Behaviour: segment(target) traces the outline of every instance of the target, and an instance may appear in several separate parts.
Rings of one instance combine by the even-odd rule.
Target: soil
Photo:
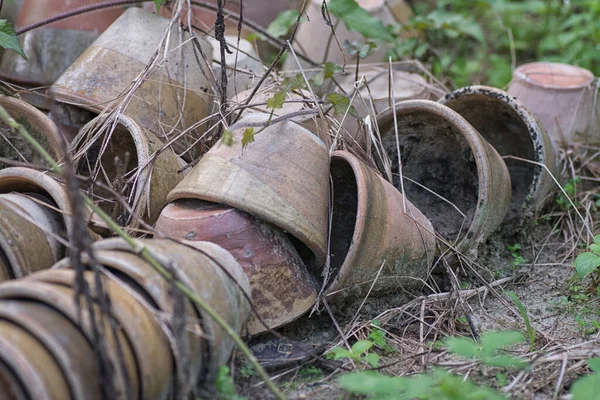
[[[47,163],[22,135],[12,129],[5,123],[0,120],[0,157],[6,158],[11,160],[28,163],[44,167],[48,167]],[[22,125],[42,146],[45,149],[53,153],[46,136],[28,122],[23,116],[15,120]]]

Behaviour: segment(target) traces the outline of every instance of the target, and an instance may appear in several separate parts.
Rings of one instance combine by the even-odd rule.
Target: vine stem
[[[107,225],[112,230],[120,237],[160,274],[167,280],[171,279],[175,280],[176,286],[186,297],[209,315],[220,327],[224,329],[229,336],[236,344],[240,350],[247,358],[257,372],[278,400],[286,400],[285,396],[278,388],[240,337],[222,317],[211,307],[202,300],[195,292],[179,281],[171,274],[156,260],[147,247],[139,243],[129,235],[109,216],[86,195],[82,193],[85,204],[91,208]],[[62,170],[60,166],[53,158],[29,133],[22,125],[12,118],[4,108],[0,105],[0,119],[4,120],[10,127],[14,129],[28,141],[34,148],[49,164],[55,172],[61,174]]]

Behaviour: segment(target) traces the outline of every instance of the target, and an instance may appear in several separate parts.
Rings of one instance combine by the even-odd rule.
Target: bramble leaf
[[[370,15],[365,9],[361,8],[355,0],[330,0],[327,4],[329,11],[337,18],[341,20],[349,31],[354,32],[358,32],[367,38],[379,39],[385,41],[390,42],[394,40],[393,36],[383,24],[380,20]]]
[[[362,354],[366,352],[373,346],[373,342],[372,342],[368,340],[360,340],[358,341],[352,345],[352,352],[355,354]]]
[[[588,275],[596,270],[600,265],[600,256],[590,252],[584,252],[577,257],[575,261],[575,265],[577,274],[579,278],[583,279]]]
[[[255,133],[253,128],[248,128],[244,130],[243,136],[241,142],[242,143],[242,147],[244,148],[249,144],[253,142],[254,142],[254,137]]]
[[[275,109],[283,108],[283,104],[285,100],[287,91],[283,90],[276,93],[275,93],[273,97],[267,100],[266,104],[268,108]]]
[[[287,34],[290,29],[294,24],[298,18],[299,14],[297,10],[287,10],[279,13],[275,20],[269,24],[267,28],[267,32],[274,37],[279,38]]]
[[[16,33],[13,28],[12,24],[5,19],[0,19],[0,47],[10,50],[14,51],[20,55],[27,61],[27,56],[25,55],[17,37]]]
[[[456,355],[467,358],[475,358],[479,356],[480,350],[478,344],[471,339],[467,338],[459,337],[452,337],[447,339],[445,343],[446,346],[450,352]]]
[[[327,98],[334,107],[334,112],[337,114],[345,114],[346,112],[356,118],[361,119],[360,115],[359,115],[354,106],[350,105],[350,100],[345,96],[338,93],[332,93],[327,96]]]

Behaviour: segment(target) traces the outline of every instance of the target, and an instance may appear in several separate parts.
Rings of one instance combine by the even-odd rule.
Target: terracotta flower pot
[[[56,261],[51,246],[46,237],[46,234],[34,223],[24,217],[25,211],[20,212],[16,212],[12,204],[7,204],[7,200],[0,200],[0,250],[3,254],[6,260],[9,271],[8,276],[11,278],[20,278],[38,270],[50,268]]]
[[[65,317],[85,335],[88,343],[94,343],[94,335],[90,321],[90,315],[83,299],[81,303],[80,314],[77,308],[74,296],[74,290],[64,285],[51,284],[31,279],[15,280],[0,284],[0,299],[24,302],[40,303],[51,308]],[[113,381],[115,388],[122,398],[128,398],[137,399],[140,394],[140,382],[134,354],[129,340],[121,329],[116,329],[116,339],[112,333],[109,322],[106,317],[100,320],[100,310],[98,306],[94,305],[100,332],[106,340],[107,348],[107,355],[114,369]],[[121,367],[121,358],[124,362],[125,371]],[[42,397],[32,396],[37,399]],[[29,374],[33,373],[30,369]]]
[[[31,399],[49,400],[60,399],[71,399],[68,384],[57,363],[48,350],[29,333],[24,329],[10,322],[0,320],[0,362],[10,368],[22,383],[22,389],[27,392]],[[3,398],[7,392],[15,391],[10,389],[6,391],[3,386],[2,391]]]
[[[331,173],[333,186],[333,210],[331,238],[331,267],[332,274],[326,292],[329,296],[339,299],[353,296],[363,298],[370,290],[376,277],[379,275],[371,293],[375,295],[420,287],[428,276],[433,263],[436,250],[436,242],[431,223],[417,208],[407,201],[405,213],[402,194],[392,185],[350,153],[343,151],[337,151],[332,154],[331,165]]]
[[[51,91],[58,102],[70,104],[98,113],[107,108],[112,109],[119,106],[128,87],[145,68],[157,50],[170,23],[168,19],[160,17],[140,8],[130,8],[109,27],[69,68],[52,86]],[[196,58],[197,49],[186,33],[183,38],[184,45],[180,46],[176,23],[171,30],[167,60],[160,63],[156,70],[135,92],[133,97],[124,107],[123,113],[130,117],[163,141],[173,139],[187,129],[209,115],[213,102],[206,74],[210,65],[199,65]],[[188,132],[173,144],[174,151],[182,153],[188,161],[198,156],[203,149],[202,143],[197,143],[208,124],[204,124]],[[202,53],[209,57],[212,52],[211,45],[199,38]]]
[[[9,193],[13,192],[40,195],[49,200],[51,206],[59,210],[68,233],[72,230],[72,209],[66,188],[60,183],[51,177],[43,173],[33,169],[17,167],[0,170],[0,193]],[[86,220],[91,221],[91,213],[88,208],[84,208],[84,212]],[[90,230],[91,240],[96,240],[99,236]],[[84,223],[82,220],[77,222]]]
[[[111,300],[111,312],[125,334],[133,350],[140,380],[140,397],[151,399],[166,399],[169,393],[173,371],[173,357],[169,342],[156,320],[150,309],[132,296],[131,292],[109,279],[105,279],[103,283],[105,289]],[[28,277],[27,280],[36,281],[65,286],[74,290],[75,280],[75,270],[54,269],[39,272]],[[92,289],[92,293],[95,293],[94,273],[90,271],[84,273],[85,278]]]
[[[156,225],[157,233],[179,240],[208,241],[216,244],[229,251],[240,264],[249,278],[254,308],[269,328],[277,328],[294,320],[306,312],[313,306],[317,296],[314,281],[289,238],[279,229],[246,213],[227,206],[195,200],[178,200],[166,206],[161,213]],[[250,334],[257,334],[269,330],[252,314],[247,327]]]
[[[149,248],[154,256],[164,265],[169,265],[176,268],[183,282],[195,292],[201,299],[212,307],[237,333],[241,332],[249,314],[250,306],[247,300],[250,295],[250,285],[241,267],[227,251],[214,244],[206,242],[186,242],[182,244],[167,240],[157,240],[141,239],[137,242]],[[234,343],[223,329],[206,313],[200,307],[194,306],[201,317],[201,323],[204,330],[202,336],[208,338],[208,359],[204,379],[209,382],[214,382],[219,368],[227,362],[234,347]],[[138,254],[125,241],[116,238],[95,242],[94,247],[97,251],[105,250],[113,250]]]
[[[182,179],[183,175],[180,171],[184,162],[169,148],[164,149],[163,143],[131,118],[126,116],[120,116],[116,129],[110,134],[106,131],[99,132],[95,128],[102,123],[102,118],[95,119],[83,128],[73,142],[74,150],[78,173],[84,176],[89,176],[121,193],[127,200],[134,214],[130,216],[110,191],[97,187],[90,188],[92,198],[97,197],[106,201],[100,203],[104,210],[116,217],[118,221],[127,226],[133,231],[140,226],[140,219],[152,225],[159,216],[160,211],[167,203],[166,196]],[[117,157],[123,165],[123,169],[118,169],[114,163]],[[158,151],[158,156],[154,157]]]
[[[29,301],[9,300],[1,300],[0,305],[0,320],[8,321],[24,330],[48,351],[58,365],[60,372],[66,381],[74,399],[80,399],[101,400],[101,395],[99,370],[95,354],[90,344],[85,337],[69,319],[62,315],[54,309],[41,303]],[[45,370],[35,370],[36,373],[43,373]]]
[[[472,86],[456,90],[438,101],[451,108],[468,121],[501,156],[514,156],[541,164],[537,165],[513,159],[504,159],[511,177],[512,187],[512,195],[507,220],[513,220],[530,215],[543,206],[555,184],[550,174],[540,165],[545,165],[557,179],[560,173],[559,158],[554,144],[546,132],[522,103],[507,93],[495,88],[483,86]]]
[[[510,175],[504,162],[498,153],[468,122],[452,109],[436,102],[425,100],[412,100],[396,104],[395,111],[397,119],[399,144],[402,160],[403,185],[407,198],[428,217],[437,232],[460,252],[470,251],[475,257],[477,245],[484,241],[501,223],[507,212],[511,195]],[[394,164],[394,172],[398,173],[397,149],[392,109],[380,114],[378,122],[383,144]],[[394,179],[395,187],[402,188],[397,174]]]
[[[26,128],[28,132],[56,161],[60,161],[64,155],[61,144],[61,135],[53,121],[49,119],[46,115],[31,105],[23,101],[16,98],[5,96],[0,96],[0,104],[16,121],[20,123]],[[21,134],[11,128],[2,121],[0,121],[0,156],[20,162],[30,163],[34,165],[50,168],[50,166],[47,162]]]
[[[0,385],[3,389],[3,393],[6,398],[13,400],[29,400],[31,397],[26,392],[22,382],[18,378],[12,370],[0,360]]]
[[[230,146],[220,141],[207,153],[176,188],[168,195],[168,201],[183,199],[199,199],[228,205],[256,216],[289,233],[309,248],[316,257],[317,263],[321,264],[325,261],[328,223],[329,175],[329,160],[328,151],[323,142],[307,130],[292,122],[287,121],[271,125],[263,130],[256,127],[254,141],[243,150],[241,142],[246,122],[265,121],[264,114],[252,114],[253,119],[245,118],[232,128],[233,142]]]
[[[138,255],[121,251],[101,250],[94,253],[97,262],[113,274],[108,277],[112,279],[117,279],[119,284],[123,285],[143,295],[154,308],[156,313],[172,314],[175,308],[174,299],[172,295],[172,284],[165,279]],[[202,331],[199,321],[199,315],[189,302],[184,303],[186,319],[187,343],[186,354],[181,355],[192,359],[189,365],[181,363],[182,357],[175,357],[176,367],[180,373],[189,374],[189,384],[194,385],[198,379],[205,365],[205,349],[206,343],[203,337],[198,333]],[[70,260],[66,258],[55,264],[54,269],[72,268]],[[89,266],[89,259],[85,256],[82,261],[85,266]],[[168,336],[172,332],[167,332]]]
[[[509,85],[508,93],[515,97],[531,111],[536,118],[547,131],[551,138],[560,146],[570,145],[577,142],[587,142],[593,144],[600,144],[600,107],[594,108],[594,100],[597,89],[594,76],[590,71],[576,66],[564,64],[547,62],[537,62],[520,66],[513,72],[513,79]]]

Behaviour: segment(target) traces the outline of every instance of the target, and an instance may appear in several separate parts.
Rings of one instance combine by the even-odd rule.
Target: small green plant
[[[575,198],[577,191],[577,185],[580,181],[580,177],[575,177],[574,179],[570,179],[567,183],[563,185],[563,189],[564,193],[561,191],[560,195],[556,198],[556,203],[562,210],[566,211],[572,208],[572,201],[577,207],[577,201],[576,203]],[[571,201],[568,200],[571,199]]]
[[[600,329],[600,323],[597,319],[591,318],[586,318],[583,314],[578,314],[574,317],[576,322],[579,326],[583,335],[589,335],[597,333]]]
[[[523,319],[526,326],[527,336],[529,340],[530,350],[531,352],[534,347],[536,336],[536,329],[532,327],[528,314],[523,304],[516,294],[512,291],[508,291],[507,294],[513,301],[517,307]]]
[[[322,370],[318,367],[314,365],[306,365],[301,367],[298,373],[298,378],[302,381],[308,382],[322,379],[324,375]]]
[[[231,377],[229,368],[226,366],[221,366],[218,372],[216,380],[217,398],[219,400],[246,400],[246,398],[238,395],[235,390],[235,388],[232,377]]]
[[[598,394],[600,391],[600,358],[592,358],[587,361],[589,367],[592,371],[592,373],[580,378],[576,381],[575,381],[571,387],[572,400],[587,400],[597,398]]]
[[[511,331],[499,331],[497,332],[488,332],[481,336],[479,344],[472,339],[464,337],[452,337],[446,340],[445,344],[448,351],[460,357],[478,360],[484,365],[491,367],[498,367],[506,369],[523,369],[527,364],[520,359],[500,352],[506,348],[525,341],[521,332]]]
[[[516,267],[527,262],[527,259],[520,254],[520,252],[522,245],[519,243],[517,243],[513,245],[508,245],[507,247],[513,259],[512,266]]]
[[[240,369],[240,376],[241,376],[246,379],[257,375],[253,368],[251,364],[247,363],[245,363]]]
[[[378,320],[374,320],[371,324],[373,326],[373,330],[369,333],[368,338],[370,340],[379,348],[385,352],[386,354],[395,352],[395,349],[390,346],[387,341],[386,336],[386,332],[380,328],[380,324]]]
[[[594,237],[594,242],[587,247],[588,251],[579,254],[575,261],[576,274],[579,279],[584,279],[589,275],[595,272],[600,265],[600,235]]]
[[[369,351],[375,344],[369,340],[360,340],[353,344],[350,350],[342,347],[337,347],[333,349],[329,357],[337,360],[347,358],[353,360],[358,366],[364,363],[366,363],[375,369],[379,364],[379,356],[375,353]]]

